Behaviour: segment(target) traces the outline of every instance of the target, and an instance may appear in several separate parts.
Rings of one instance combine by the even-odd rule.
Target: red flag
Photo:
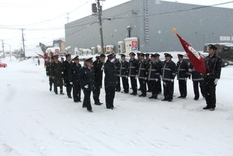
[[[202,55],[200,55],[200,53],[195,50],[191,45],[180,36],[176,33],[175,29],[173,29],[173,32],[176,34],[180,41],[189,58],[190,61],[196,71],[201,73],[205,73],[206,71],[205,61]]]

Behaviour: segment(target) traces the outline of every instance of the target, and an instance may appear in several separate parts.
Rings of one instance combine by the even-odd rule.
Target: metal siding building
[[[143,52],[150,52],[157,51],[155,52],[170,51],[179,51],[183,50],[179,42],[175,37],[171,30],[174,26],[176,28],[180,35],[186,39],[190,43],[191,43],[196,50],[203,50],[204,43],[211,42],[219,42],[220,36],[233,36],[233,9],[213,7],[204,7],[199,5],[195,5],[172,2],[161,1],[158,5],[155,0],[133,0],[104,11],[103,12],[103,22],[104,44],[107,45],[114,45],[115,47],[114,52],[118,51],[117,45],[118,41],[122,41],[127,37],[128,33],[127,27],[131,25],[131,36],[139,38],[139,50]],[[65,25],[66,43],[67,46],[72,46],[73,49],[78,46],[80,48],[88,48],[95,47],[100,44],[100,40],[98,20],[97,16],[92,15],[72,22]]]

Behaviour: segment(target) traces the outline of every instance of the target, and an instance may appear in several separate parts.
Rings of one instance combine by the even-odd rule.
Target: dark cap
[[[152,56],[153,58],[157,56],[155,54],[151,54],[151,58]]]
[[[166,56],[164,57],[171,57],[172,59],[172,55],[168,53],[163,54]]]
[[[183,54],[177,54],[177,56],[183,58]]]
[[[148,53],[143,54],[146,56],[147,56],[151,55]]]
[[[208,44],[209,49],[217,50],[217,47],[214,45],[210,44],[209,46]]]
[[[98,57],[102,57],[100,58],[107,57],[103,54],[102,54]]]
[[[144,54],[142,53],[138,53],[138,56],[144,56]]]
[[[92,58],[93,57],[85,59],[85,62],[92,62],[93,61]]]
[[[154,57],[159,57],[161,55],[157,53],[153,54],[156,56]]]
[[[56,54],[52,57],[54,58],[58,58],[59,56],[60,55]]]
[[[113,53],[111,53],[107,55],[108,58],[112,58],[116,55]]]
[[[129,55],[135,56],[135,53],[134,52],[130,52]]]
[[[79,60],[79,56],[77,56],[72,59],[74,60]]]
[[[72,55],[67,53],[65,56],[68,57]]]

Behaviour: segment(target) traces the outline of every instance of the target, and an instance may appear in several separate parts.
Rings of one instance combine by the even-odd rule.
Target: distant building
[[[213,7],[205,7],[198,5],[187,4],[172,2],[161,1],[157,4],[155,0],[133,0],[106,10],[103,13],[103,23],[104,45],[114,45],[114,51],[118,52],[118,42],[121,41],[128,37],[137,37],[139,40],[139,50],[143,52],[150,52],[157,51],[155,52],[170,51],[179,51],[183,50],[179,42],[174,35],[171,30],[173,27],[177,29],[178,33],[188,41],[197,50],[203,50],[204,44],[210,42],[232,42],[233,40],[233,9]],[[73,51],[76,47],[81,48],[86,48],[97,47],[100,43],[99,27],[98,22],[98,16],[92,15],[69,23],[65,25],[66,44],[72,47]]]

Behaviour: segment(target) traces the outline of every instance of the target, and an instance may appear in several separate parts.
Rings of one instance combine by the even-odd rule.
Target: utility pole
[[[4,40],[0,40],[2,41],[2,47],[3,55],[3,59],[5,57],[4,48]]]
[[[67,23],[69,23],[69,14],[71,13],[67,13]]]
[[[97,0],[98,13],[99,25],[100,29],[99,27],[100,32],[101,46],[101,51],[104,55],[105,51],[104,48],[103,33],[102,20],[102,16],[101,18],[102,14],[102,6],[100,4],[100,0]]]
[[[22,38],[23,48],[23,52],[25,58],[25,44],[24,33],[24,29],[20,29],[22,30]]]

